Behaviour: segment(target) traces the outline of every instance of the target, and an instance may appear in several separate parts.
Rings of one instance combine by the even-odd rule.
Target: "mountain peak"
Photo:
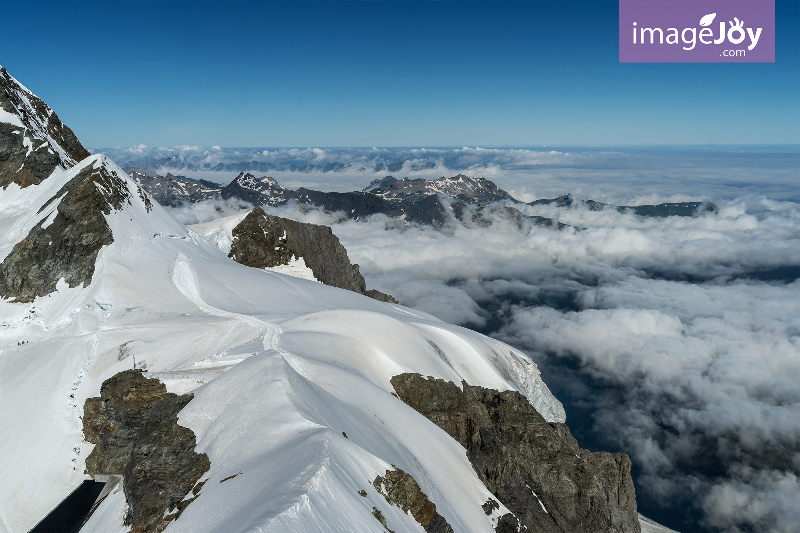
[[[265,176],[259,178],[248,172],[241,172],[231,183],[222,189],[221,193],[223,198],[227,199],[233,197],[245,200],[256,205],[272,205],[283,202],[286,190],[274,178]]]
[[[90,155],[74,134],[71,129],[64,125],[49,106],[9,74],[4,67],[0,66],[0,110],[0,122],[4,126],[21,127],[27,130],[20,133],[22,139],[32,137],[36,140],[47,142],[49,149],[58,157],[60,165],[64,168],[70,168]],[[39,151],[42,145],[34,150]]]

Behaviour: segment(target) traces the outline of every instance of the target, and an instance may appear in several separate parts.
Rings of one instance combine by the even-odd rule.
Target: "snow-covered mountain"
[[[234,180],[222,189],[221,193],[223,198],[237,198],[251,203],[255,205],[267,205],[271,206],[283,204],[291,198],[291,191],[279,185],[275,178],[267,177],[256,178],[253,174],[245,172],[241,172]]]
[[[182,225],[107,157],[87,155],[78,141],[44,104],[2,70],[0,101],[0,170],[3,180],[0,195],[0,401],[0,454],[0,533],[28,531],[88,477],[124,476],[119,488],[108,491],[82,528],[81,532],[164,531],[320,531],[468,532],[513,531],[640,531],[627,456],[580,449],[564,424],[565,412],[543,382],[533,361],[515,348],[417,311],[312,281],[239,264],[201,236]]]
[[[421,199],[433,195],[444,194],[463,201],[481,206],[503,200],[513,200],[511,195],[498,187],[491,181],[481,178],[473,178],[461,174],[450,178],[442,177],[436,180],[414,179],[404,178],[399,180],[391,176],[379,180],[375,180],[363,190],[387,199],[398,200],[404,199],[408,200]]]
[[[155,200],[162,205],[166,206],[177,207],[187,202],[196,202],[213,198],[220,195],[221,187],[214,183],[203,180],[197,181],[180,176],[176,176],[169,173],[165,176],[160,176],[151,169],[144,167],[128,167],[123,168],[133,180],[141,187]]]

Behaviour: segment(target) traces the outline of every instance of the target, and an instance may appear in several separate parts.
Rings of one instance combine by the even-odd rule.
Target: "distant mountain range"
[[[293,200],[304,205],[313,205],[330,212],[342,212],[350,219],[358,219],[375,214],[382,214],[408,222],[441,226],[451,215],[460,221],[486,225],[491,223],[486,215],[502,213],[503,217],[514,219],[519,226],[532,225],[562,230],[566,226],[548,218],[525,215],[513,205],[525,205],[491,181],[481,177],[475,178],[459,174],[451,178],[444,177],[434,180],[387,177],[374,180],[363,191],[341,192],[323,192],[302,187],[294,190],[283,187],[272,177],[258,177],[248,172],[242,172],[227,185],[223,186],[204,180],[196,180],[170,174],[159,176],[151,167],[124,167],[131,177],[157,201],[163,205],[175,207],[211,198],[236,199],[260,206],[280,206]],[[535,200],[526,205],[552,205],[563,208],[587,207],[592,210],[601,210],[608,207],[623,212],[629,210],[638,216],[692,216],[717,209],[713,204],[698,202],[664,203],[655,205],[615,206],[591,200],[575,200],[569,193],[556,198]]]

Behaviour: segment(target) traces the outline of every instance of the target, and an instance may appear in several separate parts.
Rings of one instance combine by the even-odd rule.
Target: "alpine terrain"
[[[389,295],[368,295],[363,278],[328,228],[294,223],[256,211],[229,223],[230,234],[206,227],[209,237],[230,238],[222,248],[176,220],[146,190],[155,176],[131,176],[104,155],[90,155],[50,108],[0,67],[0,390],[0,531],[173,532],[617,532],[657,531],[659,526],[639,521],[628,456],[581,449],[567,428],[563,407],[550,392],[530,358],[511,346],[394,303]],[[368,195],[409,215],[430,197],[420,183],[385,180],[371,190],[340,198],[345,203]],[[77,491],[86,484],[101,483],[88,508],[76,511]],[[279,190],[276,182],[247,180],[264,196]],[[313,272],[305,278],[285,275],[280,268]],[[206,183],[185,194],[214,194]],[[316,192],[300,189],[296,194],[313,202]]]

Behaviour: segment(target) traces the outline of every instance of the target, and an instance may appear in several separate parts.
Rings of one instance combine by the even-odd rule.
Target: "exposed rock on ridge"
[[[178,396],[166,392],[165,386],[156,379],[147,379],[138,370],[128,370],[117,374],[103,383],[100,398],[87,398],[84,408],[84,435],[87,441],[98,444],[86,460],[86,468],[88,473],[124,474],[123,487],[128,506],[128,512],[125,521],[133,533],[151,533],[163,531],[171,521],[177,519],[185,508],[198,496],[203,483],[197,483],[210,466],[207,455],[194,453],[196,440],[194,432],[177,424],[177,415],[193,398],[192,394]],[[192,497],[185,499],[191,491]]]
[[[464,383],[463,390],[451,382],[432,378],[426,379],[417,374],[400,374],[392,378],[391,382],[399,398],[443,429],[464,447],[476,473],[486,486],[529,530],[550,533],[639,533],[634,487],[630,474],[631,462],[625,454],[581,450],[564,423],[548,424],[520,393],[513,391],[500,392]]]
[[[387,470],[385,476],[377,476],[373,482],[375,489],[385,498],[387,502],[400,508],[405,512],[410,514],[428,533],[453,533],[453,529],[446,520],[436,510],[436,506],[422,491],[414,478],[401,469],[395,467],[395,470]],[[387,524],[383,526],[388,530]]]
[[[57,283],[62,277],[70,287],[90,284],[93,276],[97,254],[102,247],[113,243],[113,234],[104,216],[110,214],[112,210],[120,210],[125,202],[130,203],[130,195],[126,181],[113,170],[109,170],[102,163],[96,168],[90,164],[62,187],[41,209],[43,220],[31,229],[26,238],[15,245],[11,252],[0,265],[0,295],[4,298],[15,298],[15,302],[32,302],[36,296],[43,296],[56,290]],[[144,193],[139,191],[147,206],[149,202]]]
[[[108,379],[102,384],[100,397],[88,398],[84,405],[83,429],[85,440],[97,445],[85,460],[86,471],[92,473],[113,474],[123,474],[130,459],[130,455],[143,423],[143,413],[152,404],[173,394],[167,393],[165,386],[158,379],[146,379],[140,370],[126,370]]]
[[[49,144],[49,148],[59,157],[61,165],[65,168],[70,168],[78,162],[91,155],[81,144],[70,128],[63,124],[49,106],[9,75],[4,67],[0,67],[0,105],[4,111],[14,114],[19,118],[24,128],[28,129],[40,142],[45,141]]]
[[[30,135],[26,129],[7,123],[0,123],[0,185],[4,190],[10,183],[15,183],[23,188],[41,183],[45,179],[60,165],[60,159],[49,147],[48,143]],[[6,102],[0,101],[4,110],[7,106]]]
[[[242,264],[257,268],[267,268],[288,264],[293,257],[303,258],[317,280],[328,285],[360,293],[380,300],[397,302],[389,296],[374,290],[367,291],[365,281],[359,270],[358,265],[351,264],[346,251],[332,231],[330,227],[297,222],[267,214],[258,206],[250,212],[232,231],[233,240],[229,257]]]

